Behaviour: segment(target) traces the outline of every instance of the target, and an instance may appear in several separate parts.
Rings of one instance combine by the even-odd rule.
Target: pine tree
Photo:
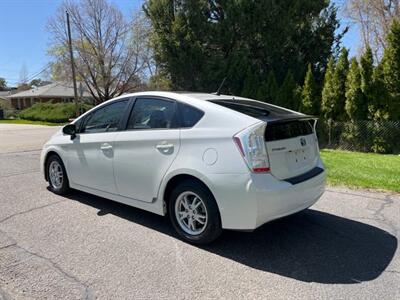
[[[347,74],[349,69],[348,52],[347,48],[342,48],[334,73],[333,79],[334,87],[334,112],[333,110],[334,115],[334,119],[339,120],[345,118],[345,91]]]
[[[373,80],[372,95],[372,100],[369,105],[369,116],[372,120],[376,121],[380,121],[387,120],[390,114],[389,111],[390,98],[391,98],[385,83],[383,71],[383,64],[379,64],[378,66],[374,68],[373,73],[373,77],[372,82]]]
[[[266,86],[267,96],[267,102],[271,103],[272,104],[277,104],[278,102],[278,97],[279,89],[277,81],[274,73],[273,70],[270,70],[269,74],[268,74]]]
[[[269,102],[267,98],[268,98],[268,94],[267,83],[266,81],[262,81],[259,86],[257,91],[255,99],[265,102]]]
[[[317,89],[314,78],[311,64],[309,64],[305,79],[304,84],[301,91],[301,96],[300,111],[307,114],[316,115],[318,114],[318,106]]]
[[[334,111],[336,98],[335,96],[334,75],[335,69],[335,65],[333,57],[331,57],[328,63],[327,68],[325,73],[324,84],[322,92],[322,94],[321,111],[325,119],[334,119],[335,115]]]
[[[191,90],[215,90],[224,77],[228,77],[230,92],[238,94],[243,91],[243,84],[248,65],[252,66],[253,71],[258,79],[264,78],[266,66],[274,70],[277,81],[281,83],[290,68],[296,80],[304,77],[308,62],[320,66],[313,71],[316,78],[321,78],[321,73],[325,68],[333,47],[339,42],[341,35],[337,30],[340,26],[336,7],[326,0],[256,1],[218,1],[148,0],[144,2],[143,9],[152,24],[152,50],[157,65],[171,80],[172,89]],[[247,65],[244,69],[238,71],[235,67],[243,62]]]
[[[293,73],[289,70],[286,76],[284,81],[281,86],[279,90],[279,95],[278,99],[279,101],[278,105],[294,110],[298,110],[299,106],[299,102],[298,87],[294,79],[294,77]]]
[[[387,37],[387,47],[384,52],[383,61],[383,72],[384,76],[385,84],[390,94],[389,110],[391,119],[398,120],[400,117],[400,21],[394,20],[389,33]]]
[[[257,93],[259,86],[258,80],[250,66],[249,66],[247,70],[246,75],[243,86],[243,89],[241,95],[245,97],[251,98],[255,98],[257,97]]]
[[[360,69],[361,75],[361,89],[364,95],[368,106],[373,100],[373,91],[374,89],[373,84],[374,64],[374,60],[371,48],[368,46],[364,54],[361,56],[360,63],[361,71]]]
[[[345,95],[346,97],[345,108],[347,115],[352,121],[365,119],[365,113],[364,115],[365,110],[364,96],[362,92],[361,85],[361,77],[359,65],[355,57],[351,61],[350,69],[348,73],[346,84],[346,90]]]

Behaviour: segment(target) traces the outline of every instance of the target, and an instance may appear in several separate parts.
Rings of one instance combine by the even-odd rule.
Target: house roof
[[[74,91],[72,85],[66,83],[57,82],[42,86],[28,90],[13,94],[7,97],[10,99],[23,98],[41,97],[39,98],[67,98],[74,97]],[[91,97],[90,93],[84,90],[83,97]],[[78,93],[79,95],[79,90]]]
[[[11,92],[9,91],[0,91],[0,98],[6,100],[7,100],[7,97],[11,95]]]

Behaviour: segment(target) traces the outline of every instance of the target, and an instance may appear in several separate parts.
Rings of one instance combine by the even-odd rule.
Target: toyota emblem
[[[305,138],[301,138],[300,141],[300,142],[303,147],[306,146],[306,142],[307,143]]]

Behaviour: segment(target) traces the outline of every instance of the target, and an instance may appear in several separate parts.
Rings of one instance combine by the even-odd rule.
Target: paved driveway
[[[400,299],[400,261],[398,247],[400,223],[400,199],[398,195],[330,188],[316,205],[303,213],[268,224],[253,233],[225,232],[217,242],[205,247],[194,247],[178,240],[166,220],[158,216],[77,191],[66,197],[56,196],[47,190],[38,165],[39,151],[35,150],[56,129],[38,127],[22,130],[18,127],[0,125],[0,184],[0,299],[123,299],[181,299],[204,298],[251,299]],[[27,143],[25,136],[38,137]]]

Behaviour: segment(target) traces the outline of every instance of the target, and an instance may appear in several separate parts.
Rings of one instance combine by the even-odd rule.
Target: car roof
[[[256,107],[262,105],[272,113],[269,118],[269,121],[282,119],[284,116],[285,118],[289,115],[294,118],[298,118],[300,116],[307,116],[300,113],[292,110],[268,103],[253,99],[238,96],[210,93],[195,92],[179,91],[170,92],[162,91],[147,91],[145,92],[140,92],[128,94],[125,94],[119,97],[133,96],[152,96],[167,97],[179,100],[185,102],[189,104],[195,104],[196,101],[198,104],[205,103],[217,103],[218,100],[222,102],[229,102],[233,103],[239,100],[241,105],[256,106]]]
[[[207,100],[230,99],[246,99],[246,98],[230,95],[225,95],[221,94],[219,95],[212,93],[194,92],[186,91],[144,91],[146,92],[142,92],[128,93],[124,94],[117,98],[129,96],[152,96],[169,97],[184,96],[199,100]]]

